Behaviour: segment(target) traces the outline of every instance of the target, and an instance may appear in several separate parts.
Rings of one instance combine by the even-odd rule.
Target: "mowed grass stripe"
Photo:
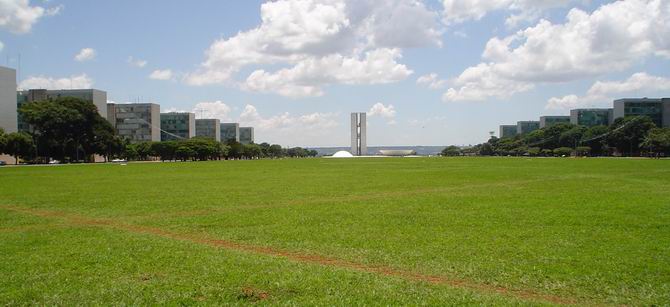
[[[391,277],[401,278],[406,280],[451,286],[451,287],[477,291],[486,294],[494,293],[522,300],[564,305],[577,304],[575,299],[539,293],[529,290],[511,289],[441,276],[434,276],[396,269],[391,267],[371,265],[313,254],[300,253],[262,246],[254,245],[231,241],[177,233],[154,227],[148,227],[122,223],[108,219],[97,219],[55,211],[25,208],[14,206],[0,206],[1,209],[46,218],[58,218],[74,226],[86,226],[105,227],[138,234],[146,234],[164,238],[231,250],[284,258],[296,262],[345,269]]]

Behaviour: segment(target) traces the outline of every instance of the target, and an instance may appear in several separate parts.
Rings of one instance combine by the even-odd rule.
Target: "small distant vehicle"
[[[127,163],[127,160],[125,159],[114,159],[110,162],[117,163]]]
[[[0,161],[0,166],[4,166],[8,164],[4,161]]]
[[[52,160],[48,162],[48,164],[52,164],[52,165],[56,164],[60,164],[61,162],[57,160]]]

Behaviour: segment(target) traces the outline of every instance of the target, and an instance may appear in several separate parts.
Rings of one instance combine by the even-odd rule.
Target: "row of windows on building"
[[[617,118],[642,115],[650,117],[655,124],[659,127],[670,127],[670,98],[626,98],[613,101],[613,108],[605,108],[575,109],[571,110],[569,116],[542,116],[539,121],[520,121],[515,125],[500,125],[499,137],[504,138],[527,134],[533,131],[560,123],[568,123],[590,127],[601,125],[610,125]]]

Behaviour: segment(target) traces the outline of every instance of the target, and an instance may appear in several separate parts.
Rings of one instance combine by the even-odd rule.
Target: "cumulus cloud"
[[[128,63],[132,66],[139,68],[142,68],[144,67],[149,63],[145,60],[139,59],[132,56],[129,56],[127,60],[127,64]]]
[[[97,53],[93,48],[83,48],[75,55],[74,59],[77,61],[81,62],[93,60],[96,57]]]
[[[31,6],[28,0],[0,0],[0,28],[4,29],[17,34],[21,34],[30,32],[34,24],[37,23],[40,18],[46,15],[46,11],[45,8],[38,6]]]
[[[333,83],[348,84],[378,84],[391,83],[404,79],[412,73],[405,65],[399,64],[395,60],[400,57],[399,49],[384,49],[370,51],[360,58],[351,58],[336,54],[318,58],[308,58],[291,68],[280,70],[274,73],[269,73],[263,70],[256,70],[248,77],[243,88],[247,90],[263,92],[274,92],[284,96],[293,97],[318,96],[323,95],[322,86]]]
[[[447,85],[447,81],[445,80],[440,79],[436,73],[432,73],[430,74],[424,75],[419,77],[416,82],[417,84],[422,85],[434,90],[443,88]]]
[[[224,121],[230,120],[231,107],[221,101],[215,101],[213,102],[200,102],[195,105],[193,109],[193,113],[195,113],[197,118],[209,118],[218,119]]]
[[[482,56],[485,62],[465,70],[454,82],[456,87],[448,90],[444,97],[446,101],[471,100],[484,100],[490,97],[505,98],[512,94],[529,90],[537,83],[564,82],[624,70],[646,57],[655,55],[665,57],[670,56],[670,2],[659,0],[624,0],[603,5],[590,14],[578,9],[573,9],[568,13],[565,23],[553,24],[545,19],[535,25],[506,38],[492,38],[487,44]]]
[[[85,74],[80,75],[74,75],[68,78],[56,78],[41,76],[32,76],[20,82],[19,88],[24,89],[47,89],[51,90],[68,89],[88,89],[93,87],[93,80]]]
[[[60,14],[64,8],[64,5],[60,4],[62,5],[54,6],[56,7],[47,8],[45,12],[45,16],[55,16]]]
[[[392,120],[394,119],[396,115],[396,111],[394,106],[389,104],[390,105],[386,106],[382,103],[375,103],[367,113],[370,117],[379,116],[387,119]]]
[[[293,130],[299,131],[303,133],[312,130],[326,129],[335,127],[339,124],[333,117],[337,114],[329,113],[314,113],[296,116],[291,115],[288,111],[280,114],[268,117],[261,116],[256,107],[252,105],[246,105],[239,118],[240,124],[257,127],[260,131]]]
[[[543,13],[547,10],[555,8],[564,7],[571,3],[578,2],[580,0],[544,0],[540,1],[536,0],[478,0],[474,1],[452,0],[441,0],[444,8],[443,15],[443,19],[446,24],[456,24],[471,20],[479,20],[491,12],[495,11],[504,10],[514,12],[506,20],[506,24],[511,27],[515,26],[522,21],[531,21],[541,17]]]
[[[644,72],[640,72],[632,75],[628,79],[621,81],[598,81],[594,83],[584,96],[570,95],[559,97],[553,97],[548,100],[546,107],[548,109],[564,110],[569,109],[602,105],[609,103],[614,99],[612,96],[629,93],[634,93],[638,96],[646,96],[646,93],[652,93],[670,90],[670,79],[668,78],[650,75]]]
[[[162,70],[158,69],[160,70],[154,70],[149,76],[150,79],[157,80],[171,80],[173,77],[173,73],[170,69],[166,69]]]
[[[331,83],[350,84],[367,84],[395,82],[407,77],[412,71],[396,61],[402,57],[402,49],[421,46],[439,46],[442,31],[438,23],[436,13],[430,10],[421,1],[407,0],[378,1],[370,0],[280,0],[264,3],[261,7],[261,24],[255,28],[216,41],[206,50],[205,59],[199,69],[186,75],[183,81],[192,85],[219,84],[235,84],[234,77],[243,67],[265,65],[285,66],[274,72],[256,68],[242,84],[243,88],[250,91],[271,92],[291,97],[319,96],[324,94],[322,87]],[[335,66],[348,65],[349,72]]]

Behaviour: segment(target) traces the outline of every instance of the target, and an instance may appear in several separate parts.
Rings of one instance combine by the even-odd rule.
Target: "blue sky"
[[[70,88],[90,86],[107,91],[110,102],[148,101],[160,103],[163,111],[178,110],[195,111],[197,116],[214,117],[256,127],[256,140],[291,146],[347,146],[349,138],[348,113],[355,111],[369,111],[369,145],[427,145],[474,144],[487,140],[490,131],[498,131],[498,125],[538,119],[542,115],[568,114],[571,107],[609,107],[613,98],[632,96],[670,96],[670,0],[585,1],[581,0],[489,0],[475,1],[453,0],[316,0],[240,1],[48,1],[0,0],[1,64],[16,68],[21,57],[20,87]]]

